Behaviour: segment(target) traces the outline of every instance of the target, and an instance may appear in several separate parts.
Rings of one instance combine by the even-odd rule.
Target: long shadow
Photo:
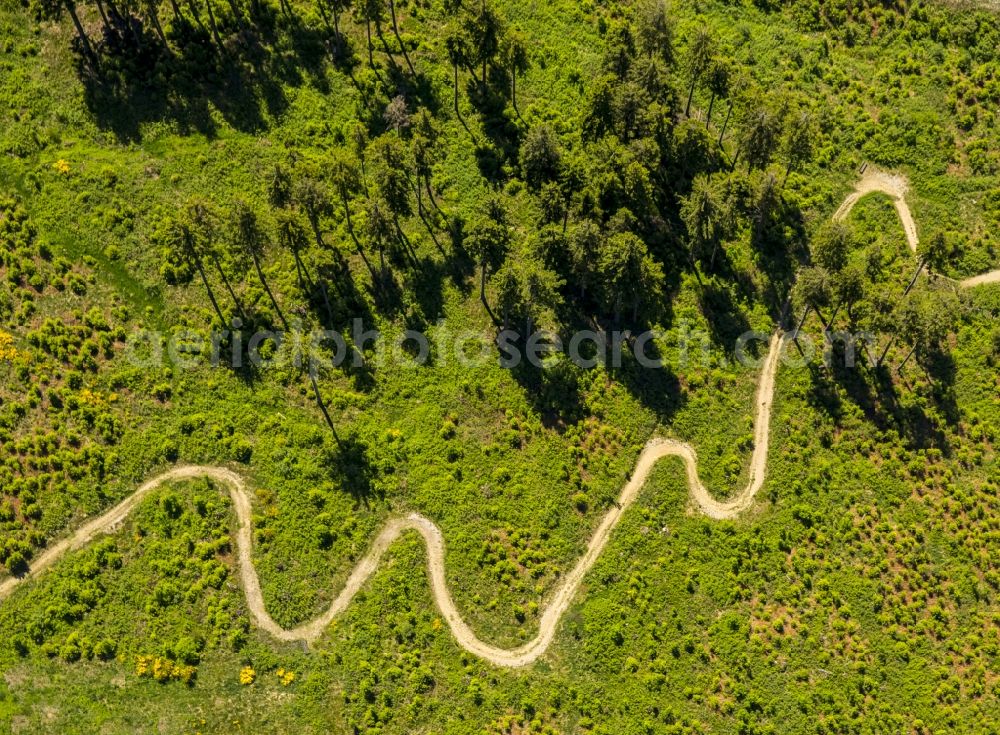
[[[808,257],[807,236],[804,219],[800,209],[779,196],[778,202],[761,224],[752,228],[751,241],[760,271],[766,275],[769,288],[768,301],[772,317],[777,321],[781,319],[784,304],[793,285],[797,264]]]
[[[677,376],[671,367],[665,364],[661,367],[650,367],[649,363],[643,365],[636,353],[637,347],[633,341],[631,349],[623,349],[621,366],[614,369],[613,375],[647,408],[653,411],[661,423],[669,423],[673,417],[685,404],[686,399]],[[643,359],[654,362],[664,361],[664,357],[653,342],[647,342],[643,348]]]
[[[517,161],[521,140],[521,129],[507,112],[507,100],[505,96],[497,92],[499,82],[495,81],[487,86],[470,79],[467,85],[467,95],[473,107],[479,113],[482,129],[488,141],[476,145],[476,156],[482,176],[494,184],[503,180],[503,168]]]
[[[322,91],[329,90],[329,40],[325,31],[308,27],[297,19],[264,17],[250,24],[219,14],[218,23],[222,47],[218,46],[207,28],[184,17],[172,19],[166,32],[169,49],[158,36],[133,18],[128,32],[113,30],[98,45],[101,60],[95,71],[80,62],[77,67],[84,87],[84,100],[100,129],[111,131],[120,142],[138,142],[144,123],[172,121],[181,134],[199,133],[211,138],[217,134],[213,108],[232,127],[243,132],[259,132],[289,108],[285,88],[310,84]]]
[[[339,483],[357,504],[369,509],[372,500],[380,500],[384,498],[384,492],[378,489],[373,483],[375,472],[372,465],[370,450],[367,444],[356,435],[341,436],[337,446],[327,454],[328,467],[327,474],[334,483]]]
[[[731,291],[723,281],[720,285],[719,279],[714,278],[705,281],[699,295],[699,299],[701,310],[707,320],[713,343],[722,345],[728,354],[732,354],[739,337],[751,329],[750,323],[734,299]]]
[[[844,389],[849,400],[861,408],[867,421],[881,431],[894,430],[914,449],[937,448],[945,456],[951,456],[951,447],[946,431],[917,403],[902,403],[893,378],[892,369],[886,366],[876,367],[862,367],[860,363],[854,367],[846,367],[843,354],[839,348],[834,351],[830,370],[822,379],[828,382],[830,386],[837,385]],[[931,396],[933,401],[941,408],[948,421],[957,420],[958,409],[952,391],[942,386],[943,394]],[[832,416],[839,417],[839,412]]]

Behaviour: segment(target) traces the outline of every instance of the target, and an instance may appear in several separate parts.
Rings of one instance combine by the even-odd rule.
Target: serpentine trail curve
[[[35,558],[29,571],[23,577],[9,577],[0,582],[0,601],[7,599],[19,585],[40,575],[66,553],[86,546],[98,535],[115,531],[147,495],[167,482],[204,477],[228,487],[238,522],[235,542],[240,578],[254,624],[279,640],[312,642],[319,638],[339,614],[343,612],[367,580],[374,574],[384,553],[401,534],[415,530],[425,542],[431,589],[436,603],[460,647],[496,665],[506,667],[526,667],[544,654],[554,637],[562,615],[568,609],[585,576],[605,548],[620,519],[636,499],[656,464],[665,457],[676,456],[683,460],[691,497],[702,513],[714,519],[731,519],[750,507],[766,476],[770,419],[777,370],[785,339],[779,331],[771,337],[755,397],[754,443],[747,486],[727,502],[716,500],[700,481],[697,471],[697,455],[692,445],[658,437],[646,443],[615,505],[604,515],[581,558],[557,586],[541,617],[537,636],[517,649],[501,649],[480,640],[462,618],[450,594],[445,573],[445,543],[440,530],[432,521],[415,513],[389,520],[350,575],[344,587],[323,615],[290,630],[277,624],[266,610],[252,553],[252,502],[241,475],[222,467],[180,466],[153,478],[112,509],[84,524],[70,536],[53,544]],[[864,194],[879,190],[893,198],[911,248],[916,251],[917,231],[904,198],[907,183],[900,177],[874,170],[866,174],[833,217],[841,220]],[[962,282],[963,288],[1000,281],[1000,270]]]
[[[755,437],[750,479],[745,489],[729,502],[716,501],[698,479],[696,451],[689,445],[666,439],[653,439],[644,447],[630,478],[619,495],[618,504],[607,512],[587,546],[585,553],[560,583],[542,615],[537,636],[519,648],[508,650],[481,641],[461,617],[450,593],[445,576],[445,543],[439,528],[430,520],[416,513],[390,520],[352,571],[342,591],[321,616],[289,630],[277,624],[266,610],[252,553],[252,502],[242,477],[231,470],[219,467],[185,466],[172,469],[143,484],[135,493],[101,516],[91,520],[67,538],[52,545],[35,559],[29,573],[22,578],[10,577],[0,583],[0,601],[8,597],[19,584],[42,573],[66,553],[87,546],[97,535],[117,529],[145,497],[167,482],[205,477],[228,487],[238,522],[235,542],[240,577],[252,619],[257,626],[280,640],[315,642],[346,607],[377,568],[383,554],[402,533],[412,530],[420,534],[426,545],[432,596],[460,646],[498,666],[519,667],[532,663],[546,651],[555,634],[560,619],[572,601],[584,577],[601,554],[619,520],[635,500],[658,461],[666,456],[679,456],[684,461],[692,495],[703,512],[716,519],[732,518],[750,505],[765,476],[771,402],[782,339],[778,333],[772,337],[758,389]]]

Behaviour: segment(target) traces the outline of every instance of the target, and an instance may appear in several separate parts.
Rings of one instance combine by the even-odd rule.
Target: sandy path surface
[[[321,636],[337,616],[343,612],[367,580],[374,574],[384,553],[401,534],[415,530],[425,541],[431,589],[436,603],[460,646],[498,666],[519,667],[532,663],[546,651],[556,632],[560,619],[573,600],[583,580],[604,549],[623,514],[632,506],[660,458],[678,455],[684,462],[692,497],[701,510],[713,519],[731,518],[747,508],[762,485],[766,472],[771,404],[778,359],[784,342],[778,333],[772,337],[756,395],[755,442],[747,487],[731,500],[721,502],[714,499],[698,478],[696,452],[690,445],[667,439],[653,439],[644,447],[616,505],[607,512],[589,542],[585,553],[559,584],[542,615],[537,636],[529,642],[511,651],[483,643],[463,620],[450,594],[445,572],[445,543],[440,530],[432,521],[416,513],[390,520],[351,573],[344,587],[322,615],[291,630],[279,626],[267,612],[252,555],[252,501],[242,477],[231,470],[219,467],[183,466],[168,471],[142,485],[136,492],[106,513],[86,523],[67,538],[53,544],[33,560],[29,573],[22,577],[9,577],[0,584],[0,601],[9,596],[17,586],[41,574],[66,553],[87,546],[97,535],[115,531],[144,498],[167,482],[206,477],[229,489],[238,524],[235,540],[240,577],[253,623],[280,640],[313,642]]]
[[[875,167],[869,166],[857,183],[854,190],[847,196],[833,216],[834,220],[842,220],[846,217],[861,198],[868,194],[876,192],[884,193],[892,199],[904,231],[907,242],[911,251],[916,255],[919,243],[916,225],[905,197],[909,189],[907,179],[900,174],[895,174],[883,171]],[[982,285],[1000,283],[1000,269],[956,282],[960,288],[970,288]]]
[[[352,572],[342,590],[322,615],[291,630],[279,626],[267,612],[252,555],[252,502],[243,479],[233,471],[219,467],[182,466],[166,472],[142,485],[129,497],[104,514],[87,522],[70,536],[55,543],[33,559],[29,572],[22,577],[9,577],[0,583],[0,601],[8,597],[17,586],[41,574],[67,552],[87,546],[98,534],[113,532],[145,497],[165,483],[205,476],[228,488],[238,520],[236,538],[239,572],[253,623],[280,640],[312,642],[319,638],[377,569],[384,552],[406,531],[416,531],[425,542],[430,583],[435,601],[460,647],[498,666],[517,667],[528,665],[544,654],[555,635],[561,617],[571,603],[585,577],[603,551],[621,517],[635,501],[657,463],[665,457],[676,456],[684,463],[691,498],[700,511],[714,519],[730,519],[749,509],[766,476],[772,403],[779,360],[786,339],[778,332],[771,339],[767,356],[764,360],[755,399],[754,443],[747,486],[727,501],[716,500],[698,478],[696,452],[690,444],[655,437],[642,449],[633,472],[619,495],[618,503],[605,514],[581,557],[556,588],[541,617],[538,634],[532,640],[515,649],[501,649],[480,640],[461,617],[449,591],[445,573],[445,543],[439,528],[430,520],[416,513],[389,520]],[[918,242],[915,225],[905,198],[907,183],[902,177],[870,168],[833,217],[842,220],[862,196],[879,190],[893,198],[911,249],[915,251]],[[963,287],[1000,282],[1000,270],[961,282]]]

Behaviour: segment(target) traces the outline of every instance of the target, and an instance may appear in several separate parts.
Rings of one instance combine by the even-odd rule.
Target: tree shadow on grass
[[[751,325],[733,297],[731,290],[725,282],[720,283],[717,278],[705,281],[699,295],[700,308],[708,323],[712,342],[723,346],[728,354],[732,354],[740,336],[750,331]]]
[[[168,33],[169,51],[149,29],[140,29],[139,44],[102,44],[101,62],[94,71],[79,63],[78,68],[84,87],[84,101],[101,129],[111,131],[120,142],[140,142],[143,124],[169,121],[183,134],[199,133],[210,138],[218,135],[213,110],[233,128],[242,132],[260,132],[289,108],[286,87],[310,84],[322,92],[330,90],[328,75],[329,46],[325,31],[309,28],[298,20],[286,19],[280,39],[263,24],[259,33],[243,24],[223,29],[226,35],[221,49],[215,44],[208,30],[184,18],[174,20]]]
[[[946,433],[935,418],[927,413],[924,407],[915,402],[904,404],[900,399],[899,389],[893,380],[892,369],[886,366],[875,367],[862,366],[860,360],[854,368],[846,365],[842,351],[835,349],[829,371],[817,366],[810,366],[823,374],[822,380],[826,382],[832,391],[836,385],[846,392],[847,398],[861,409],[867,421],[881,431],[893,430],[913,448],[921,449],[936,448],[945,456],[951,456],[951,446]],[[933,399],[950,422],[958,419],[958,411],[952,391],[945,389],[940,398],[935,395]],[[829,414],[838,420],[843,412],[839,410],[841,398],[837,396],[838,411]]]
[[[339,483],[358,505],[363,505],[366,509],[370,508],[371,501],[383,499],[384,493],[376,488],[373,482],[375,475],[371,460],[369,447],[364,441],[356,436],[351,435],[342,437],[337,445],[328,455],[328,474],[332,480]]]

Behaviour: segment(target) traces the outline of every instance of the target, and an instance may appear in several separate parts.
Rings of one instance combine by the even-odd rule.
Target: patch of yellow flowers
[[[275,673],[281,682],[282,686],[288,687],[295,679],[295,673],[280,667]]]
[[[0,330],[0,362],[9,361],[13,361],[18,358],[19,354],[18,350],[14,347],[12,335]]]
[[[91,390],[87,388],[83,388],[80,392],[79,396],[79,400],[83,403],[100,407],[106,406],[109,403],[116,403],[119,399],[119,395],[116,393],[103,394],[99,392]]]
[[[190,684],[194,678],[196,671],[195,667],[176,663],[164,658],[147,655],[141,655],[137,657],[136,674],[140,677],[148,677],[162,683],[172,679],[180,681],[186,684]]]
[[[65,175],[70,172],[70,165],[68,161],[64,159],[59,159],[53,164],[53,168],[59,173]]]
[[[256,671],[250,666],[244,666],[239,673],[239,681],[241,685],[247,686],[253,684],[256,679]]]

